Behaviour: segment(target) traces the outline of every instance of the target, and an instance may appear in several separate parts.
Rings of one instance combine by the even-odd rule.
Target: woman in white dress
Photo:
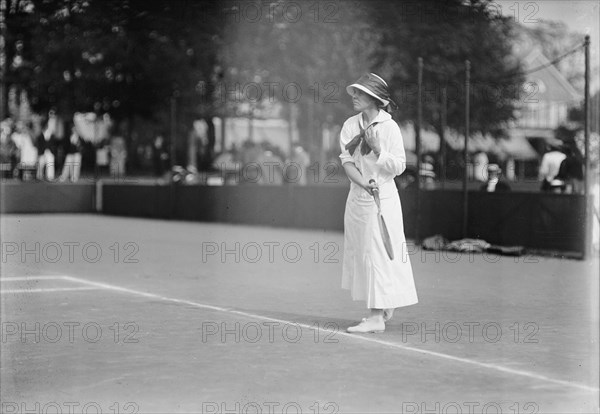
[[[387,83],[377,75],[371,73],[362,76],[358,81],[347,87],[347,91],[352,97],[354,109],[360,113],[346,120],[340,134],[341,153],[340,158],[351,185],[345,208],[344,225],[344,249],[342,287],[350,290],[353,300],[365,301],[370,314],[357,325],[348,328],[348,332],[363,333],[385,331],[385,323],[391,318],[395,308],[411,305],[418,302],[410,260],[408,254],[404,232],[402,211],[398,192],[393,178],[406,169],[406,158],[400,129],[387,111],[393,103],[389,93]],[[380,233],[373,191],[376,187],[379,191],[382,213],[385,219],[393,247],[394,259],[389,259]],[[372,179],[376,184],[369,184]]]

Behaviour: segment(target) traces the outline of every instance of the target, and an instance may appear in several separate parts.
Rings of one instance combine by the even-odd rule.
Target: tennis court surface
[[[495,413],[598,412],[598,258],[586,262],[533,256],[519,258],[423,251],[409,244],[404,250],[412,261],[420,303],[397,311],[383,334],[349,335],[344,330],[367,314],[363,303],[351,301],[349,292],[341,290],[342,233],[126,218],[91,215],[7,215],[2,217],[1,312],[1,412],[75,412],[334,413],[393,412],[416,413]]]

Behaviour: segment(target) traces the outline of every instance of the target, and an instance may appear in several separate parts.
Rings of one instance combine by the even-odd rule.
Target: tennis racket
[[[389,258],[392,260],[394,259],[393,249],[390,236],[384,219],[381,212],[381,206],[378,189],[373,189],[372,191],[378,210],[378,221],[380,232],[383,242],[385,248]],[[372,179],[368,182],[371,184],[376,184],[375,180]]]

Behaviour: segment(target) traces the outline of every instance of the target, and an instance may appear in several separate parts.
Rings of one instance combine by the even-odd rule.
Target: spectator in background
[[[541,187],[541,191],[550,192],[562,192],[565,185],[564,181],[557,178],[560,168],[561,163],[567,157],[564,153],[560,151],[558,147],[554,146],[549,146],[549,151],[545,153],[542,159],[539,174],[539,180],[542,182]]]
[[[505,176],[508,181],[514,181],[516,180],[515,169],[516,171],[515,163],[515,159],[511,157],[510,157],[506,160],[505,169],[506,169]]]
[[[565,144],[562,148],[565,158],[560,165],[559,171],[556,177],[558,179],[564,181],[565,185],[564,190],[565,193],[580,193],[583,186],[583,166],[581,161],[576,156],[571,146]]]
[[[40,135],[37,136],[36,145],[38,152],[38,160],[37,179],[40,180],[46,179],[50,181],[54,180],[55,174],[55,160],[57,147],[57,143],[50,122],[47,122],[44,129]]]
[[[422,161],[421,166],[420,177],[422,184],[422,189],[435,189],[435,180],[436,176],[434,168],[435,159],[430,155],[424,155]]]
[[[242,165],[240,162],[240,152],[234,142],[232,145],[230,150],[222,152],[213,160],[212,168],[221,172],[220,183],[225,185],[238,184],[240,179],[239,175]]]
[[[153,145],[152,152],[152,156],[154,172],[155,176],[162,176],[168,169],[168,165],[169,155],[165,147],[165,142],[163,136],[160,134],[156,136]]]
[[[502,172],[500,167],[496,164],[489,164],[487,168],[487,182],[480,187],[480,191],[493,192],[507,192],[512,191],[510,187],[505,181],[500,178]]]
[[[69,138],[64,140],[64,150],[66,155],[65,160],[60,178],[61,183],[70,179],[71,182],[77,182],[80,176],[82,157],[82,141],[74,126],[71,129],[71,133]]]
[[[242,143],[242,147],[240,155],[240,159],[242,166],[240,178],[240,182],[245,182],[256,183],[258,179],[258,174],[263,174],[258,163],[263,150],[259,145],[249,140],[247,140]]]
[[[106,139],[103,139],[98,145],[96,149],[96,163],[97,175],[102,176],[106,171],[109,164],[109,147]]]
[[[332,114],[328,114],[325,121],[322,125],[322,149],[321,151],[322,157],[320,161],[324,164],[331,161],[339,162],[339,143],[338,143],[341,126],[334,122],[334,118]]]
[[[11,136],[11,125],[7,122],[2,122],[0,129],[0,170],[1,178],[13,178],[13,172],[17,163],[18,149]]]
[[[191,145],[189,151],[194,152],[189,156],[194,158],[187,163],[196,167],[196,158],[199,162],[199,166],[201,170],[206,170],[210,169],[212,154],[212,150],[208,136],[209,128],[208,123],[203,119],[193,121],[193,128],[188,139],[188,140]]]
[[[110,148],[110,173],[113,178],[118,178],[124,176],[126,171],[126,165],[127,153],[126,144],[124,138],[118,136],[112,137]]]
[[[12,134],[11,139],[17,147],[19,152],[19,166],[18,164],[20,178],[23,180],[27,180],[35,176],[37,159],[38,159],[38,152],[33,142],[30,131],[23,121],[18,121]]]
[[[143,145],[139,144],[137,148],[137,153],[143,170],[154,170],[153,157],[153,146],[149,144]]]
[[[487,178],[486,179],[486,174],[489,163],[488,155],[484,152],[478,152],[474,157],[474,178],[478,181],[485,182]]]
[[[262,153],[258,157],[257,161],[260,171],[260,175],[257,182],[262,185],[283,185],[283,162],[281,157],[277,153],[277,149],[266,143],[262,145],[263,149]]]
[[[308,182],[308,168],[310,165],[310,156],[301,145],[295,145],[293,149],[288,163],[294,165],[286,168],[286,177],[284,177],[287,181],[291,183],[305,186]]]

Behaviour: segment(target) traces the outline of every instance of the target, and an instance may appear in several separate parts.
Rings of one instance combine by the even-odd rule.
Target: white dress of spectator
[[[198,167],[197,160],[199,153],[202,161],[205,158],[209,143],[208,136],[208,124],[204,119],[193,121],[193,127],[188,137],[188,161],[187,163],[188,167],[192,166],[196,168]]]
[[[305,186],[308,182],[308,168],[310,165],[310,156],[304,149],[304,148],[298,145],[294,148],[290,158],[289,164],[285,170],[285,179],[291,183]]]
[[[548,183],[552,185],[556,185],[561,184],[554,182],[556,176],[558,175],[562,161],[566,158],[565,154],[557,150],[553,150],[543,155],[539,172],[539,180],[541,181],[545,179]]]
[[[20,154],[19,162],[21,167],[27,167],[31,168],[35,167],[38,158],[38,154],[37,149],[34,145],[30,135],[21,130],[22,131],[17,130],[12,134],[11,138],[19,150]]]
[[[19,163],[19,169],[21,170],[22,178],[27,179],[34,176],[38,157],[38,151],[29,132],[22,122],[17,122],[16,128],[11,137],[18,149],[20,154]]]
[[[487,180],[487,171],[489,160],[487,154],[484,152],[480,152],[475,155],[474,160],[474,178],[479,181],[486,182]]]
[[[506,173],[505,175],[507,180],[511,181],[515,181],[515,176],[516,178],[515,171],[515,162],[514,158],[509,158],[506,163]]]
[[[323,123],[322,130],[322,148],[323,152],[327,153],[334,148],[337,149],[338,147],[338,141],[339,135],[341,128],[339,125],[335,124],[332,115],[327,115],[326,122]]]
[[[93,143],[97,145],[102,142],[109,139],[110,135],[109,131],[113,124],[112,120],[108,114],[103,115],[101,118],[94,113],[75,113],[73,120],[74,125],[77,133],[84,141]]]

